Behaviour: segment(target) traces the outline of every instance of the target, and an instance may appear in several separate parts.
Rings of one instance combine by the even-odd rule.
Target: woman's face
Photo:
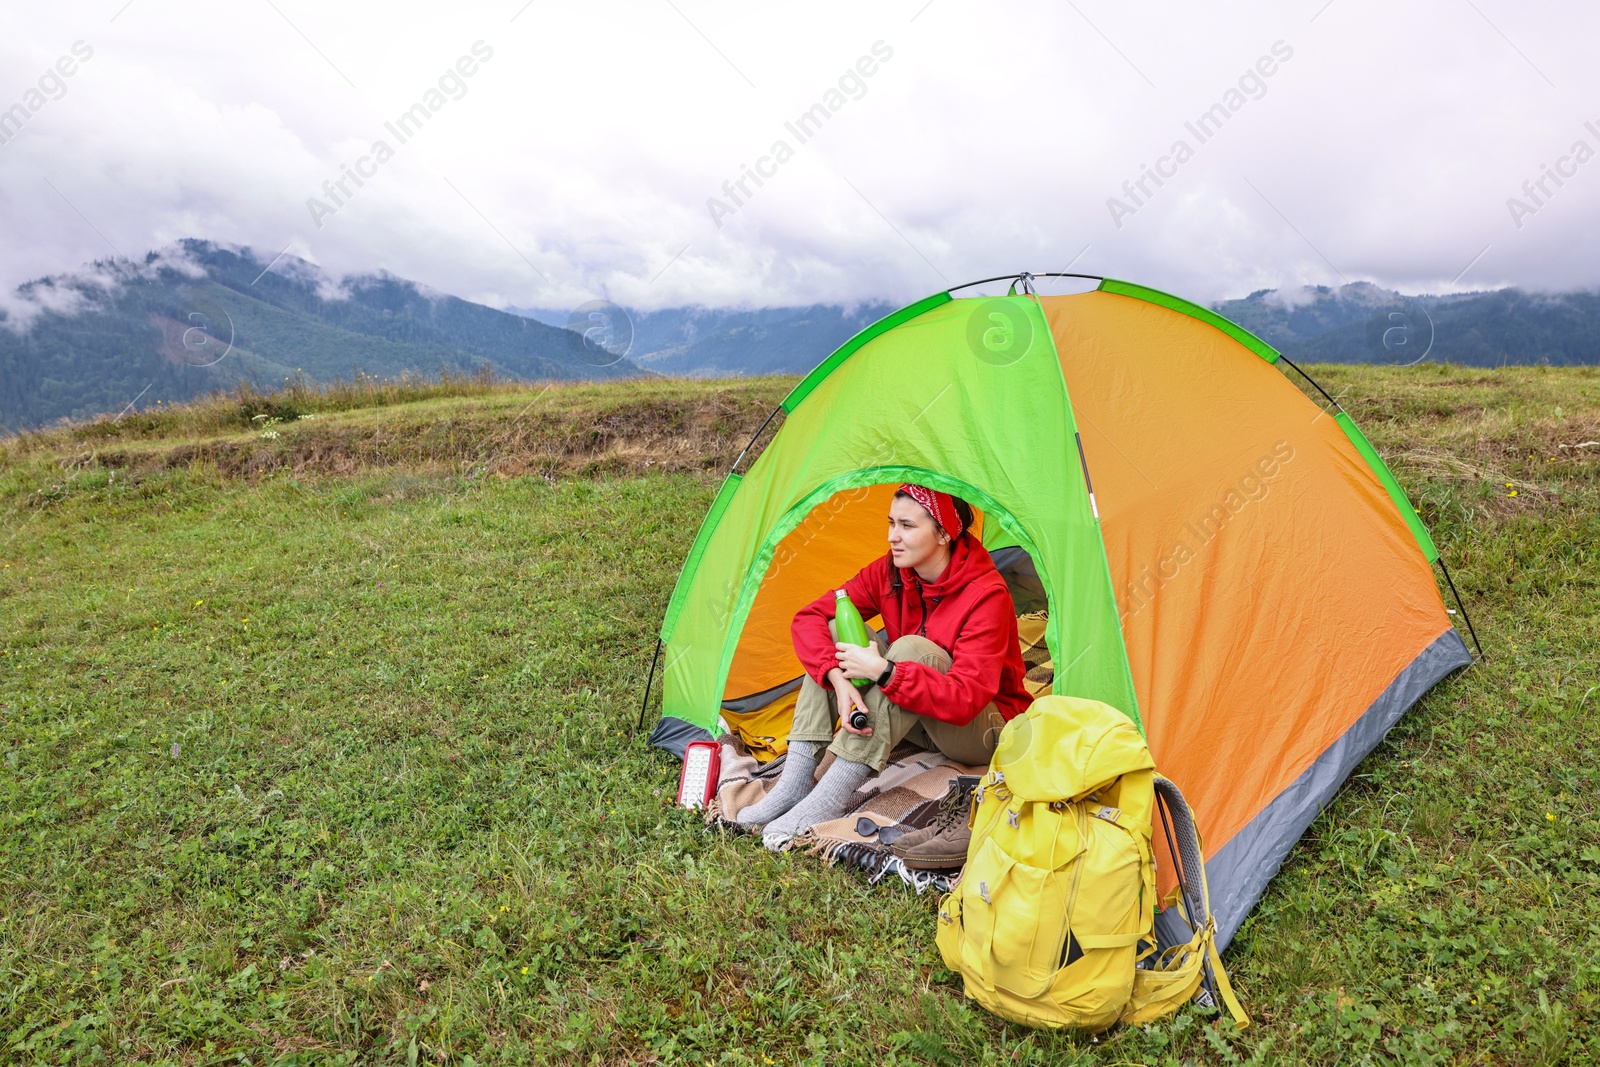
[[[935,558],[949,542],[948,537],[924,508],[913,500],[905,497],[895,497],[890,507],[888,540],[894,565],[914,569]]]

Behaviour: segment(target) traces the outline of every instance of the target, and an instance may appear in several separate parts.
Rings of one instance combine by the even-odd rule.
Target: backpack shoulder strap
[[[1168,1014],[1192,998],[1209,975],[1215,993],[1241,1030],[1249,1026],[1250,1020],[1233,991],[1215,944],[1216,926],[1211,912],[1202,851],[1191,811],[1178,788],[1170,780],[1157,776],[1154,783],[1165,822],[1175,836],[1181,878],[1172,901],[1194,933],[1189,942],[1171,947],[1157,957],[1153,968],[1136,971],[1134,991],[1122,1020],[1129,1023],[1147,1022]]]

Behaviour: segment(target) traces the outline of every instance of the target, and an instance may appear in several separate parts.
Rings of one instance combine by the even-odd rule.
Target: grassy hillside
[[[1102,1043],[1008,1027],[967,1005],[932,944],[934,900],[713,834],[670,805],[678,768],[632,732],[656,623],[721,473],[793,378],[511,387],[478,380],[235,397],[5,440],[0,461],[0,1061],[54,1063],[1244,1063],[1587,1064],[1600,1055],[1600,667],[1600,445],[1600,370],[1517,368],[1490,372],[1425,366],[1405,371],[1333,366],[1316,371],[1393,463],[1447,554],[1491,658],[1433,691],[1365,764],[1293,854],[1228,952],[1231,974],[1258,1025],[1242,1036],[1217,1031],[1195,1010]]]

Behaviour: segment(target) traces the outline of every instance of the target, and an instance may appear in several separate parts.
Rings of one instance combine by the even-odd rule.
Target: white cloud
[[[39,315],[48,312],[71,315],[87,303],[86,294],[79,288],[69,285],[58,285],[48,281],[42,281],[19,289],[0,291],[0,326],[16,333],[25,333]]]
[[[1319,294],[1317,286],[1294,286],[1274,290],[1265,297],[1266,302],[1291,311],[1315,302]]]
[[[161,271],[170,271],[192,279],[206,277],[205,268],[193,259],[186,249],[175,244],[149,252],[138,260],[111,257],[89,263],[77,269],[54,274],[0,291],[0,325],[15,332],[26,332],[39,315],[46,312],[70,315],[103,299],[111,297],[131,282],[156,278]]]
[[[1533,16],[1500,0],[1427,10],[1362,0],[1216,5],[1086,3],[1027,8],[939,0],[785,8],[695,0],[636,0],[609,5],[307,3],[207,5],[191,0],[117,2],[93,8],[37,5],[0,12],[0,110],[8,107],[79,40],[95,53],[0,151],[1,290],[119,252],[134,257],[187,236],[251,246],[268,259],[286,246],[333,277],[383,270],[489,304],[561,307],[599,296],[642,307],[903,299],[1006,270],[1059,270],[1089,245],[1073,269],[1123,276],[1204,301],[1269,288],[1366,280],[1404,290],[1594,286],[1600,279],[1586,236],[1600,223],[1600,163],[1584,167],[1517,228],[1505,201],[1583,137],[1600,151],[1598,75],[1583,50],[1600,29],[1600,10],[1571,0]],[[1118,229],[1106,201],[1155,162],[1279,40],[1294,55]],[[881,39],[894,53],[805,145],[785,129]],[[385,127],[426,95],[479,40],[494,52],[415,136],[402,143]],[[781,138],[795,154],[718,228],[705,206]],[[383,139],[395,152],[317,228],[306,205]]]

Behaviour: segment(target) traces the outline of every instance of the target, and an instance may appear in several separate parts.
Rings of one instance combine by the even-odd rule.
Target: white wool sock
[[[791,741],[787,750],[785,765],[773,790],[758,802],[739,812],[734,819],[738,825],[750,828],[761,826],[789,811],[812,791],[817,760],[816,751],[817,743],[806,741]]]
[[[776,852],[795,836],[816,824],[840,817],[849,809],[852,795],[877,772],[867,765],[837,758],[822,779],[806,796],[783,815],[769,822],[764,828],[763,845]]]

